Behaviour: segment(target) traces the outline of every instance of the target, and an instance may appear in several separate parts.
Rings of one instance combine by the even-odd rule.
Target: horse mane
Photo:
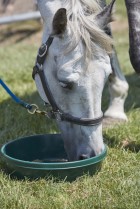
[[[70,28],[72,32],[71,43],[69,47],[69,49],[76,46],[81,39],[81,37],[84,42],[86,47],[86,53],[88,57],[92,55],[96,55],[98,51],[105,50],[108,54],[112,52],[112,46],[113,42],[110,36],[107,35],[104,30],[100,28],[97,21],[96,16],[101,10],[101,8],[99,4],[99,0],[65,0],[65,8],[67,8],[68,23]]]

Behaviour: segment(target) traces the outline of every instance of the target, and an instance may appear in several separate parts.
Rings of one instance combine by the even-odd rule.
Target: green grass
[[[53,179],[49,180],[42,179],[37,181],[31,181],[27,180],[21,181],[11,178],[2,171],[2,163],[0,163],[0,209],[85,209],[136,209],[140,208],[140,136],[140,78],[134,72],[130,64],[128,53],[128,36],[127,31],[121,30],[114,34],[118,55],[122,69],[125,74],[130,86],[129,93],[125,106],[125,109],[129,120],[127,123],[118,125],[112,128],[104,130],[104,134],[105,142],[108,146],[108,155],[103,164],[102,171],[92,177],[84,176],[72,183],[66,182],[57,182]],[[32,69],[39,44],[30,44],[23,40],[22,42],[10,45],[0,47],[0,76],[8,85],[17,96],[30,103],[36,103],[43,108],[42,102],[38,96],[34,82],[31,77]],[[54,122],[40,116],[29,115],[26,110],[16,105],[0,86],[0,144],[19,137],[34,134],[52,133],[59,132]],[[103,109],[107,108],[108,98],[107,88],[104,92],[103,101]],[[124,15],[123,8],[120,3],[118,6],[120,12],[121,10],[121,17]],[[128,143],[125,149],[121,147],[124,141]]]

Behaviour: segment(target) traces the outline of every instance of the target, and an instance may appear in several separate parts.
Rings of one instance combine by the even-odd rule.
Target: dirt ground
[[[34,43],[34,42],[39,44],[40,45],[42,34],[42,25],[41,21],[27,21],[20,23],[16,23],[5,25],[0,25],[0,45],[5,45],[5,46],[16,43],[22,41],[23,41],[27,42],[31,44]],[[9,0],[10,4],[9,2],[8,6],[4,7],[2,5],[3,0],[0,0],[0,17],[7,16],[24,13],[34,11],[38,8],[36,8],[35,0]]]
[[[37,9],[36,8],[35,0],[9,0],[9,2],[10,2],[6,8],[2,6],[4,5],[2,3],[3,1],[4,0],[0,0],[0,16],[4,16],[9,15],[19,14],[32,11]]]

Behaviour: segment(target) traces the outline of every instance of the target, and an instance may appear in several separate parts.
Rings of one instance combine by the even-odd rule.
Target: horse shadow
[[[105,133],[104,136],[104,143],[110,148],[114,148],[121,149],[135,153],[139,153],[140,151],[140,142],[133,141],[129,140],[124,140],[120,142],[118,142],[118,139],[117,141],[114,135],[113,137],[108,134]]]
[[[51,133],[58,133],[59,131],[58,129],[55,121],[51,119],[49,119],[41,115],[31,115],[23,108],[19,105],[14,102],[11,98],[9,98],[0,103],[0,147],[5,143],[12,140],[22,137],[31,135]],[[136,94],[135,93],[135,88],[139,88],[136,90],[140,90],[140,86],[139,81],[135,74],[134,75],[128,76],[127,77],[128,83],[129,81],[130,87],[129,94],[126,103],[125,109],[127,113],[131,108],[135,109],[140,107],[140,101]],[[140,151],[140,143],[130,142],[126,142],[125,146],[121,146],[121,147],[118,146],[118,142],[115,137],[110,136],[107,132],[104,136],[105,139],[104,142],[110,148],[124,149],[132,152],[137,153]],[[33,92],[32,94],[27,94],[23,95],[21,99],[26,102],[30,104],[35,103],[38,105],[41,110],[44,110],[45,108],[37,92]],[[0,166],[5,174],[9,175],[9,173],[4,162],[0,159]],[[21,179],[14,175],[14,173],[10,173],[10,178],[15,180],[16,179],[20,180]],[[103,97],[106,101],[104,102],[107,102],[107,98],[109,101],[109,95],[108,98],[106,96],[107,92],[107,87],[106,87],[104,96]],[[132,95],[130,95],[131,92]],[[105,108],[105,106],[102,107]]]
[[[126,75],[125,77],[129,85],[129,89],[127,98],[126,99],[124,108],[126,113],[130,111],[131,109],[135,109],[140,108],[140,93],[139,95],[140,89],[140,75],[139,75],[135,73],[132,73],[134,74]],[[109,102],[109,98],[108,83],[106,83],[103,93],[102,102],[102,106],[103,112],[107,109]]]
[[[19,137],[38,134],[52,133],[56,133],[60,132],[56,124],[55,120],[47,118],[47,117],[37,114],[33,115],[29,114],[26,109],[22,108],[21,106],[17,104],[10,98],[7,99],[0,103],[0,145],[12,139],[18,138]],[[131,74],[133,75],[127,75],[126,78],[129,84],[129,92],[125,105],[125,111],[128,112],[132,109],[138,109],[140,106],[140,96],[139,92],[140,90],[140,78],[135,74]],[[46,110],[46,108],[43,103],[39,96],[38,92],[34,92],[31,94],[27,94],[23,95],[21,99],[26,102],[30,104],[34,103],[38,105],[41,110]],[[105,140],[105,144],[106,142],[109,147],[115,147],[118,143],[118,141],[107,133],[105,133],[104,136],[107,140]],[[106,109],[109,101],[109,97],[107,85],[106,86],[103,93],[103,98],[102,107],[103,111]],[[140,149],[140,145],[139,143],[129,142],[125,148],[130,150],[134,152],[138,152]]]
[[[11,98],[9,98],[0,103],[0,145],[10,140],[11,140],[24,136],[40,134],[51,133],[58,133],[59,131],[56,124],[55,120],[49,118],[40,114],[29,114],[27,110],[18,104],[14,102]],[[46,110],[45,106],[44,105],[37,92],[35,92],[30,95],[26,94],[19,98],[26,102],[30,104],[37,104],[40,110]]]

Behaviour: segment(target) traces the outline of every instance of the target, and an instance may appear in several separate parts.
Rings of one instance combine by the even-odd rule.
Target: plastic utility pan
[[[104,158],[105,158],[107,154],[107,150],[106,145],[104,151],[100,155],[87,159],[79,161],[68,162],[66,153],[64,147],[63,141],[60,134],[47,134],[45,135],[37,135],[29,136],[17,139],[7,143],[1,147],[1,153],[2,159],[4,163],[4,166],[8,172],[12,175],[16,176],[18,178],[24,178],[26,177],[32,179],[47,178],[53,177],[59,180],[65,180],[72,181],[81,176],[85,174],[93,175],[101,169],[102,162]]]

